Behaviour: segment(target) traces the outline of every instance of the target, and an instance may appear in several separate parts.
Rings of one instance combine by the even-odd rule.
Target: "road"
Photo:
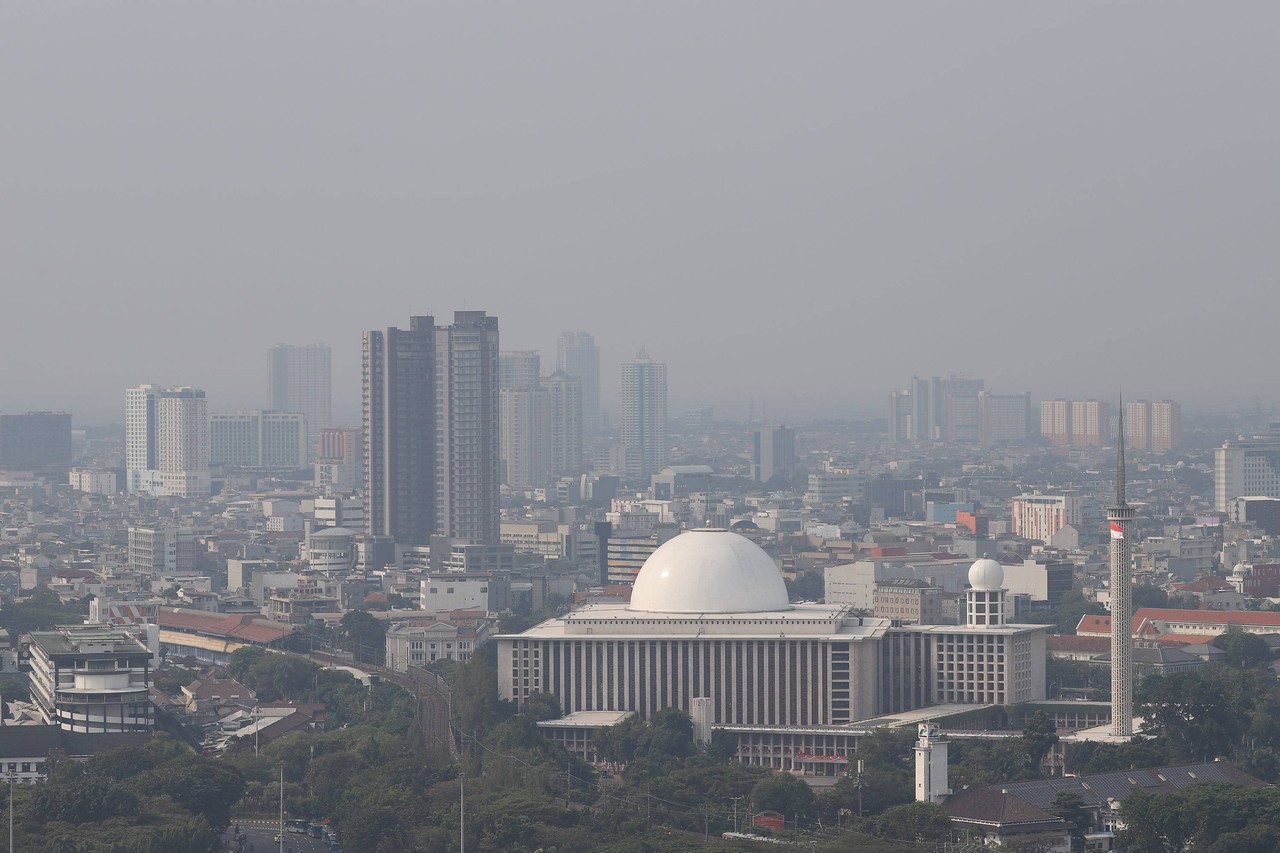
[[[351,659],[313,650],[308,657],[320,665],[334,665],[354,667],[378,675],[382,678],[398,685],[417,698],[416,714],[418,726],[428,747],[444,747],[452,756],[457,757],[457,745],[451,729],[451,713],[449,688],[443,680],[428,670],[418,667],[411,667],[407,673],[367,663],[354,663]]]
[[[242,848],[235,843],[232,829],[223,834],[222,839],[228,850],[247,853],[279,853],[282,849],[288,853],[329,853],[329,844],[322,838],[313,838],[306,834],[285,832],[283,846],[274,840],[279,833],[278,822],[249,821],[239,823],[240,832],[246,837]]]

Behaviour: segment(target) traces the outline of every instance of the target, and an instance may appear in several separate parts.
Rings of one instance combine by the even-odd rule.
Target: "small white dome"
[[[974,562],[969,570],[968,577],[970,586],[976,590],[998,590],[1003,587],[1004,571],[1000,563],[993,559],[983,558]]]
[[[660,546],[645,562],[635,580],[629,610],[671,613],[752,613],[790,610],[790,605],[784,581],[776,564],[757,544],[739,534],[721,529],[704,528],[686,531]]]

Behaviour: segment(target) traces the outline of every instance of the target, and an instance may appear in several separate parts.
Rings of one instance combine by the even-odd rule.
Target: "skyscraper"
[[[583,465],[583,444],[582,381],[559,370],[542,380],[542,386],[548,398],[549,462],[553,474],[560,475],[581,473]]]
[[[536,351],[512,351],[499,353],[500,449],[503,482],[514,487],[544,486],[550,475],[549,448],[549,421],[548,400],[540,388],[540,357]]]
[[[563,331],[558,341],[556,370],[581,381],[582,389],[582,419],[586,429],[598,429],[600,425],[599,395],[600,391],[599,370],[599,351],[592,336],[585,332],[575,332]]]
[[[461,311],[449,327],[436,327],[433,316],[411,316],[409,328],[365,332],[363,348],[363,411],[367,531],[406,543],[426,544],[436,535],[482,543],[497,543],[499,530],[499,475],[498,320],[482,311]]]
[[[622,412],[621,435],[622,445],[630,451],[628,474],[644,476],[657,472],[667,464],[668,442],[667,391],[667,364],[651,362],[646,352],[641,349],[635,361],[622,365]]]
[[[382,331],[367,331],[363,335],[362,390],[366,532],[407,543],[426,544],[436,529],[437,476],[435,334],[434,317],[413,316],[408,330],[392,327]]]
[[[332,415],[331,350],[326,344],[315,344],[300,346],[282,344],[271,348],[268,352],[269,409],[280,412],[302,412],[305,416],[309,436],[313,439],[324,429],[331,425]]]
[[[1117,499],[1115,505],[1107,508],[1111,543],[1110,560],[1111,644],[1112,679],[1112,734],[1119,737],[1132,737],[1133,687],[1133,649],[1131,620],[1132,614],[1131,523],[1136,512],[1127,503],[1125,493],[1124,426],[1123,405],[1121,405],[1118,434],[1116,487]]]
[[[168,388],[154,385],[144,385],[126,389],[126,463],[128,492],[187,498],[206,497],[210,494],[209,463],[210,451],[209,418],[204,391],[187,387]]]
[[[776,476],[786,479],[794,478],[796,457],[795,446],[795,433],[793,428],[784,425],[759,428],[753,431],[752,479],[758,482],[768,482]]]
[[[499,541],[500,512],[499,397],[499,339],[498,318],[481,311],[458,311],[451,326],[436,328],[436,447],[437,467],[436,534],[478,543],[495,544]]]

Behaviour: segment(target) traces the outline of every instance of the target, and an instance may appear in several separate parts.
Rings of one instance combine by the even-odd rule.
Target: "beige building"
[[[942,589],[926,581],[907,578],[891,578],[876,583],[873,593],[872,616],[883,618],[905,623],[924,624],[939,624],[943,622]]]

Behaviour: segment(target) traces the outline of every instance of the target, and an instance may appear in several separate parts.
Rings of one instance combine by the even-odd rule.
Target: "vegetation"
[[[43,586],[30,593],[26,600],[7,604],[0,611],[0,627],[9,631],[11,641],[16,641],[19,636],[28,632],[50,630],[59,624],[80,624],[88,610],[88,597],[83,601],[65,605],[56,593]]]

